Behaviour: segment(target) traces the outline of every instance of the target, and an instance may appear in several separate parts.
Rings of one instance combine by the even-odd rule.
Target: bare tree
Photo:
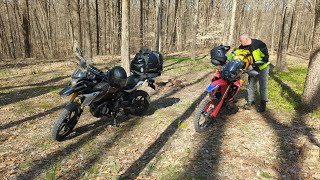
[[[73,36],[73,42],[74,46],[76,46],[82,48],[82,31],[81,27],[82,25],[80,13],[80,0],[70,0],[72,19],[71,24],[72,22]]]
[[[126,71],[129,75],[130,71],[130,64],[129,62],[130,58],[129,54],[130,52],[129,47],[130,41],[129,43],[130,33],[129,25],[130,19],[130,0],[122,0],[122,20],[121,43],[121,62],[122,66]]]
[[[101,54],[100,53],[100,34],[99,27],[100,29],[99,20],[99,7],[98,0],[95,0],[95,6],[96,10],[95,14],[96,20],[96,37],[97,51],[97,55]]]
[[[274,17],[274,18],[272,26],[271,42],[270,54],[274,54],[275,47],[274,49],[275,42],[275,40],[276,32],[275,34],[276,30],[276,24],[278,15],[277,4],[279,3],[275,3],[274,12],[275,12]]]
[[[122,12],[121,0],[112,1],[102,0],[72,0],[64,1],[42,0],[6,0],[0,2],[1,26],[1,57],[6,58],[13,58],[14,53],[16,57],[31,56],[31,48],[33,57],[63,57],[71,55],[74,42],[86,51],[92,48],[92,55],[101,54],[114,54],[119,55],[121,51],[121,42]],[[248,32],[258,38],[262,39],[268,44],[274,45],[279,43],[279,37],[284,37],[280,32],[283,19],[280,12],[284,12],[284,1],[268,0],[259,0],[259,4],[252,0],[229,0],[225,1],[219,0],[204,0],[199,2],[197,32],[196,40],[198,48],[206,48],[212,44],[225,43],[235,46],[234,40],[238,37],[240,32]],[[194,9],[193,0],[186,1],[176,0],[136,0],[131,4],[130,43],[132,53],[143,46],[153,48],[157,44],[162,51],[167,52],[186,50],[191,48],[194,41],[193,30],[194,17],[192,13]],[[306,54],[311,48],[314,22],[312,20],[315,15],[312,1],[299,0],[296,10],[289,26],[293,25],[291,32],[290,49],[295,49],[295,53]],[[278,50],[276,46],[270,49]],[[297,26],[303,22],[303,26]]]
[[[288,46],[289,40],[289,36],[291,29],[292,21],[293,9],[295,5],[296,1],[297,0],[288,0],[287,3],[284,13],[284,17],[283,24],[281,32],[281,38],[279,42],[277,60],[275,69],[278,71],[288,71],[287,63],[286,61],[286,57]]]
[[[156,19],[157,24],[156,29],[155,35],[156,34],[155,49],[160,52],[161,50],[161,32],[162,26],[161,28],[162,16],[162,0],[155,0],[157,1],[156,16],[157,21]]]
[[[90,57],[91,59],[92,55],[92,33],[90,17],[90,5],[89,0],[87,0],[86,3],[86,14],[87,12],[86,22],[87,26],[86,31],[86,55]]]
[[[24,42],[25,58],[30,58],[31,56],[31,49],[30,36],[30,32],[29,15],[29,1],[27,0],[23,0],[22,10],[23,22],[23,30]]]
[[[144,36],[144,34],[143,30],[144,32],[144,28],[143,25],[144,27],[144,23],[143,20],[144,22],[143,7],[143,3],[144,5],[143,1],[145,0],[140,0],[140,48],[144,46],[144,38],[143,40]]]
[[[233,0],[231,17],[230,24],[229,32],[228,45],[233,46],[234,46],[235,42],[234,38],[235,30],[236,17],[237,3],[238,0]]]
[[[314,27],[313,42],[313,46],[310,58],[308,69],[307,76],[304,89],[303,96],[302,100],[304,105],[305,105],[312,110],[317,110],[320,106],[320,95],[319,97],[320,89],[320,78],[319,80],[320,73],[319,75],[320,69],[320,0],[316,0],[315,9],[316,9],[316,13]]]
[[[197,36],[198,28],[198,24],[199,18],[198,20],[199,10],[199,5],[198,0],[194,0],[193,15],[194,16],[193,23],[193,32],[192,39],[193,37],[192,48],[192,59],[195,60],[196,58],[196,52]]]

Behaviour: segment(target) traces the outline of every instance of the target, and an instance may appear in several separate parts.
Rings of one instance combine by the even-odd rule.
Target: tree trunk
[[[7,38],[6,34],[7,34],[5,30],[6,30],[5,28],[0,28],[2,36],[0,36],[3,40],[4,43],[6,43],[7,51],[6,50],[7,54],[7,56],[9,59],[12,54],[10,46],[9,41]],[[1,16],[1,13],[0,16],[0,24],[2,27],[6,26],[5,25]]]
[[[299,27],[301,26],[301,18],[303,11],[303,5],[304,1],[302,0],[297,0],[296,4],[295,13],[294,13],[292,22],[293,24],[291,33],[293,34],[291,36],[290,34],[289,45],[289,49],[294,52],[294,51],[296,48],[296,42],[297,40]]]
[[[8,3],[9,2],[5,1],[5,5],[6,9],[8,22],[9,26],[10,36],[10,43],[12,51],[12,54],[11,55],[13,59],[16,59],[16,49],[15,45],[14,41],[15,42],[13,33],[12,22],[10,17],[9,6],[8,8]]]
[[[118,45],[121,44],[122,40],[121,36],[122,34],[122,28],[121,30],[122,26],[122,3],[121,1],[123,0],[118,0],[117,3],[118,7],[117,5],[118,10],[115,12],[117,12],[118,26],[117,26],[118,28],[116,30],[118,39],[117,37],[117,44],[116,48],[117,52],[116,51],[117,55],[119,52],[119,48],[120,48],[122,47]],[[129,24],[128,27],[129,28],[130,28]]]
[[[309,66],[308,67],[307,78],[306,78],[302,101],[304,105],[304,107],[308,107],[310,111],[319,109],[320,105],[320,77],[319,79],[320,73],[320,21],[320,0],[316,0],[316,4],[315,9],[316,7],[316,13],[314,27],[313,42],[312,47],[312,52],[310,56]]]
[[[115,52],[114,44],[116,43],[115,40],[116,33],[113,31],[117,31],[115,30],[116,24],[115,26],[116,22],[114,20],[116,16],[115,15],[113,12],[113,1],[109,1],[110,5],[109,3],[109,14],[110,16],[108,24],[109,24],[109,52],[112,54],[116,53]]]
[[[130,58],[130,52],[129,47],[130,41],[129,43],[130,36],[130,32],[129,34],[130,28],[129,30],[130,24],[129,26],[130,20],[130,0],[122,0],[122,21],[121,43],[121,60],[122,66],[126,71],[129,76],[130,72],[130,62],[129,64]]]
[[[20,32],[20,26],[19,19],[18,17],[20,13],[19,12],[19,4],[18,0],[14,0],[14,8],[13,6],[14,11],[15,21],[16,27],[15,27],[16,29],[15,34],[17,41],[17,47],[18,45],[17,49],[18,53],[17,53],[21,58],[21,52],[23,48],[22,49],[22,44]]]
[[[90,5],[89,0],[87,0],[86,3],[86,10],[87,16],[86,21],[87,21],[86,25],[87,23],[86,44],[86,55],[91,58],[92,58],[92,32],[91,28],[90,13],[91,15],[90,10]]]
[[[155,49],[160,52],[161,50],[161,32],[162,26],[161,28],[162,15],[162,11],[161,13],[162,7],[162,0],[155,0],[157,1],[156,14],[156,24],[157,22],[156,30],[155,35],[156,33]]]
[[[103,44],[104,48],[103,47],[104,51],[103,54],[107,54],[107,52],[110,53],[110,46],[109,46],[111,42],[109,41],[108,40],[108,35],[111,29],[111,20],[108,21],[108,15],[110,11],[109,8],[110,4],[109,1],[105,0],[104,1],[104,30],[103,32],[104,40]],[[108,32],[108,28],[109,26],[109,30]],[[108,1],[108,5],[107,3]]]
[[[29,13],[29,0],[23,0],[22,11],[23,23],[22,21],[23,32],[24,40],[24,44],[25,58],[30,58],[31,56],[31,51],[30,34],[30,30]]]
[[[41,28],[40,22],[38,18],[36,13],[36,9],[33,10],[34,17],[35,19],[34,18],[35,26],[38,28],[33,28],[34,30],[37,29],[38,31],[37,35],[39,35],[39,37],[38,37],[40,40],[40,45],[42,54],[41,57],[45,57],[46,53],[45,54],[44,39],[44,32]],[[36,56],[38,55],[36,50],[34,53],[35,57]],[[35,37],[36,40],[37,38],[37,36],[33,36]],[[39,45],[38,46],[39,48]]]
[[[288,68],[286,60],[286,55],[288,46],[290,30],[291,30],[292,21],[293,7],[295,6],[296,0],[288,0],[287,4],[285,9],[284,16],[283,24],[281,32],[281,39],[279,42],[278,55],[275,69],[278,71],[288,71]]]
[[[235,42],[234,38],[235,30],[235,25],[236,21],[235,23],[236,18],[237,2],[237,0],[233,0],[232,9],[230,24],[229,35],[228,41],[228,45],[233,46],[234,46]]]
[[[140,0],[140,35],[139,33],[140,37],[140,47],[141,49],[144,45],[143,41],[144,43],[143,35],[144,33],[143,32],[144,28],[142,27],[144,26],[143,19],[143,0]]]
[[[260,23],[257,22],[259,22],[258,19],[259,7],[261,2],[258,1],[260,0],[254,0],[253,2],[252,0],[251,6],[252,4],[251,14],[252,12],[251,30],[251,36],[253,37],[257,37],[257,28],[260,26]],[[258,27],[257,26],[258,23]]]
[[[74,47],[72,48],[78,47],[82,48],[82,38],[81,33],[82,35],[81,24],[82,26],[80,15],[80,0],[71,0],[71,7],[72,21],[73,37],[73,41]]]
[[[195,60],[196,58],[196,50],[197,50],[196,46],[197,42],[197,37],[198,27],[199,17],[198,19],[199,13],[199,4],[198,0],[194,0],[193,15],[194,19],[193,20],[193,32],[192,36],[193,40],[192,45],[192,59]]]
[[[277,14],[278,14],[276,10],[275,12],[272,28],[271,43],[270,54],[274,54],[274,48],[275,50],[274,45],[275,34],[276,36],[275,32],[276,26]]]
[[[175,0],[174,13],[173,31],[171,37],[170,45],[169,46],[169,50],[171,50],[172,46],[175,46],[176,45],[177,33],[177,26],[178,16],[177,14],[179,2],[181,0]]]
[[[96,37],[97,51],[96,50],[98,56],[100,53],[100,40],[99,27],[100,29],[99,22],[99,9],[98,0],[95,1],[96,13],[95,15],[96,19]]]

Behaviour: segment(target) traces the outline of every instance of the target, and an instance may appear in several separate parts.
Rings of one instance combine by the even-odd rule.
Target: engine
[[[90,105],[90,111],[93,116],[96,117],[110,116],[110,102],[102,102],[104,103],[99,104],[101,103],[94,103]]]

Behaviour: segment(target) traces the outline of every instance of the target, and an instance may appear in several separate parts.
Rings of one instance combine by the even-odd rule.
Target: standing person
[[[260,103],[258,106],[258,112],[264,112],[266,109],[266,104],[268,101],[268,85],[269,63],[270,65],[268,50],[266,45],[263,41],[256,39],[254,39],[250,38],[249,34],[245,33],[241,35],[239,39],[241,44],[238,49],[242,49],[249,50],[252,55],[254,59],[254,61],[261,61],[265,62],[264,64],[254,68],[256,70],[259,72],[259,75],[255,77],[248,77],[248,89],[247,87],[248,97],[247,102],[244,107],[246,109],[251,109],[255,102],[255,85],[258,79],[259,81],[260,99]],[[253,67],[250,64],[249,69],[253,69]]]

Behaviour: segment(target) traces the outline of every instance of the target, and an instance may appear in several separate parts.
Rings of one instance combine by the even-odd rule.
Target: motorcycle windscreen
[[[75,69],[71,77],[73,78],[71,79],[80,79],[86,77],[86,73],[78,67],[79,68]]]
[[[240,75],[241,69],[243,68],[244,64],[244,62],[243,61],[239,59],[234,59],[236,60],[229,61],[229,63],[225,65],[222,72],[222,76],[223,78],[228,80],[232,80],[236,78]]]

